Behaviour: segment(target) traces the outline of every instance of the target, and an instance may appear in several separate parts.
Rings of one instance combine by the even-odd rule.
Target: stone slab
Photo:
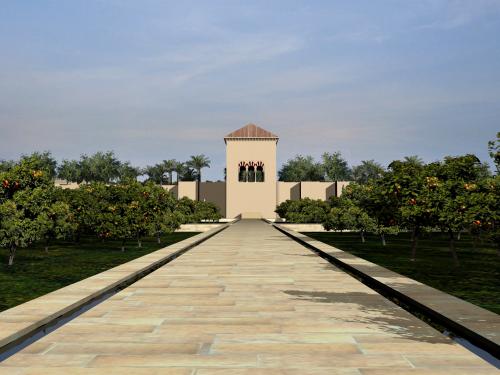
[[[219,375],[230,374],[344,375],[432,373],[438,374],[444,370],[449,374],[471,373],[484,375],[499,373],[492,366],[339,269],[269,225],[259,220],[242,220],[160,268],[1,363],[0,374],[163,374]]]
[[[93,276],[4,311],[0,313],[0,348],[7,346],[16,340],[50,323],[55,319],[83,305],[89,301],[102,295],[122,284],[134,278],[181,251],[196,244],[226,228],[228,224],[224,224],[156,251]]]
[[[463,300],[380,266],[300,233],[290,230],[287,226],[274,224],[289,235],[335,258],[345,264],[357,270],[368,277],[378,281],[395,291],[400,293],[433,312],[453,322],[467,330],[471,331],[483,337],[498,347],[500,343],[500,316],[487,310]]]

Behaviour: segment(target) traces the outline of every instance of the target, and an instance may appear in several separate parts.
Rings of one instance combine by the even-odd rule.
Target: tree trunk
[[[411,251],[411,261],[415,261],[416,259],[416,255],[418,243],[418,237],[415,237],[412,242]]]
[[[161,239],[160,232],[157,232],[157,243],[160,244],[161,244]]]
[[[138,248],[142,248],[142,243],[140,238],[137,238],[138,246]]]
[[[44,248],[46,253],[48,254],[49,245],[50,241],[50,239],[48,239],[47,238],[46,243]]]
[[[365,239],[364,232],[363,230],[360,231],[361,239],[362,243],[365,243]]]
[[[455,240],[453,232],[450,229],[449,234],[449,248],[452,254],[455,267],[460,265],[459,262],[455,247]]]
[[[459,231],[457,235],[457,240],[460,241],[461,239],[461,231]]]
[[[124,252],[125,250],[125,240],[122,240],[121,251]]]
[[[14,259],[16,251],[16,245],[11,245],[10,248],[9,255],[8,266],[12,266],[14,262]]]
[[[385,246],[386,246],[385,234],[383,233],[382,232],[381,237],[382,245]]]
[[[411,251],[411,261],[415,261],[416,259],[416,254],[418,242],[418,235],[417,228],[414,228],[412,232],[412,237],[411,235],[412,240]]]
[[[201,170],[198,170],[197,187],[197,201],[200,201],[200,193],[201,177]]]

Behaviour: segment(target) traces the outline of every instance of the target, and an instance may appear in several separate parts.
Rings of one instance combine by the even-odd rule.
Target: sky
[[[224,135],[251,122],[279,135],[278,165],[298,154],[320,157],[321,153],[340,151],[352,166],[363,160],[374,159],[385,164],[408,155],[418,155],[429,163],[447,155],[476,154],[482,161],[488,161],[487,144],[500,129],[500,0],[426,0],[230,1],[82,0],[66,1],[30,0],[16,1],[0,0],[0,159],[18,158],[20,154],[48,150],[58,159],[77,159],[82,154],[113,150],[120,159],[142,167],[166,159],[187,160],[192,155],[205,153],[212,161],[212,167],[204,171],[204,179],[222,179],[225,162]]]

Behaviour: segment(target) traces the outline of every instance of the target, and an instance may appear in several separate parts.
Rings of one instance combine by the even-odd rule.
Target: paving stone
[[[112,375],[117,374],[230,375],[317,375],[322,374],[345,375],[412,374],[461,375],[467,373],[478,375],[498,373],[496,369],[424,323],[264,222],[248,220],[239,222],[201,244],[9,358],[0,364],[0,375],[69,374]],[[71,297],[71,289],[46,299],[50,307],[44,305],[44,297],[27,307],[22,314],[0,314],[0,324],[25,326],[34,317],[44,316],[37,308],[47,311],[83,296]],[[114,271],[121,275],[138,267],[131,264]]]

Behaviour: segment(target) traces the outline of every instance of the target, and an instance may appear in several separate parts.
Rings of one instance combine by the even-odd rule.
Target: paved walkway
[[[263,222],[259,221],[242,221],[232,226],[3,362],[0,367],[0,374],[107,374],[180,374],[184,375],[297,374],[387,375],[404,374],[498,374],[497,370],[362,284]]]

